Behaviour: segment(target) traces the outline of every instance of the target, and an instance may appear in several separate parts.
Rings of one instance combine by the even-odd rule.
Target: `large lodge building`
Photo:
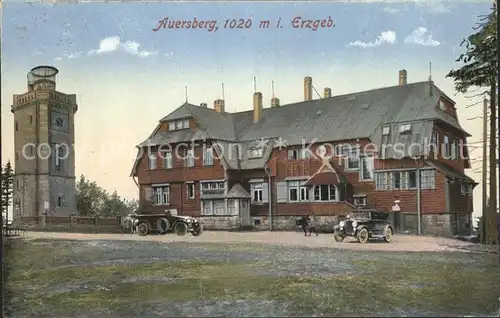
[[[185,103],[161,120],[149,138],[138,146],[139,154],[131,175],[139,186],[140,202],[152,202],[151,213],[163,213],[168,210],[202,218],[207,228],[224,229],[252,227],[279,230],[296,228],[296,218],[310,213],[325,230],[353,210],[368,209],[389,212],[397,229],[417,232],[419,225],[423,234],[451,235],[470,231],[474,180],[464,174],[464,169],[470,168],[466,140],[470,136],[459,124],[455,103],[431,81],[407,83],[407,70],[400,70],[399,85],[333,97],[329,88],[324,88],[324,98],[313,99],[312,77],[304,78],[304,101],[281,106],[278,98],[271,98],[271,108],[263,109],[262,94],[256,91],[253,97],[253,110],[233,113],[226,112],[224,100],[215,100],[212,108]]]

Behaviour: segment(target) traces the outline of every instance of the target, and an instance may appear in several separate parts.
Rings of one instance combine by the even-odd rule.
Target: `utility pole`
[[[490,197],[490,204],[486,222],[487,224],[486,234],[487,240],[486,244],[498,244],[497,224],[497,179],[496,174],[497,166],[496,153],[497,155],[496,146],[497,133],[496,130],[496,124],[497,120],[496,115],[496,78],[492,78],[490,90],[490,147],[489,168],[490,166],[489,174],[490,178],[489,179],[490,185],[489,189]]]
[[[487,168],[488,162],[487,157],[488,141],[487,137],[488,127],[488,100],[485,98],[483,101],[483,137],[482,146],[483,148],[482,169],[482,218],[480,224],[481,226],[479,230],[480,232],[481,243],[484,244],[486,243],[486,229],[488,210],[488,206],[487,202],[488,198],[487,191]]]

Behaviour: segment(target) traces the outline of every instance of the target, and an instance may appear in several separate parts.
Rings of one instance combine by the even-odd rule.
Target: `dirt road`
[[[341,243],[335,242],[332,234],[321,234],[317,236],[304,237],[301,233],[291,232],[231,232],[207,231],[198,237],[193,237],[192,235],[178,236],[174,234],[162,235],[150,235],[143,237],[133,234],[92,234],[70,233],[48,232],[28,232],[24,235],[29,238],[71,239],[82,240],[122,240],[168,242],[218,243],[254,243],[278,245],[312,247],[330,247],[340,249],[359,250],[382,251],[431,252],[448,251],[486,251],[484,247],[474,244],[447,238],[407,235],[396,235],[391,243],[379,242],[375,241],[367,244],[360,244],[352,239],[347,239]]]

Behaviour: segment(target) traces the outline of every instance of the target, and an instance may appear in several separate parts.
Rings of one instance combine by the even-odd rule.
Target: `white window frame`
[[[460,152],[459,141],[458,139],[454,139],[452,140],[451,153],[451,159],[454,160],[458,160],[460,157]]]
[[[299,149],[289,149],[288,152],[288,160],[299,160],[300,156],[299,155]]]
[[[195,184],[192,182],[188,183],[187,182],[186,187],[187,195],[188,199],[195,199],[196,194],[195,193]]]
[[[435,170],[427,169],[425,170],[421,170],[420,173],[420,188],[423,189],[435,189]]]
[[[300,202],[300,181],[288,181],[287,185],[288,187],[287,191],[288,197],[288,202],[294,202],[292,203],[299,202]],[[295,190],[296,192],[296,200],[292,200],[292,194],[291,196],[292,190]]]
[[[374,177],[374,157],[370,155],[364,155],[359,157],[359,162],[360,160],[359,167],[359,177],[360,181],[373,181]],[[365,178],[364,174],[365,170],[363,162],[366,162],[368,170],[372,169],[371,170],[369,178]]]
[[[354,197],[353,200],[354,205],[357,206],[364,206],[362,207],[366,206],[366,197]]]
[[[156,161],[156,155],[153,153],[152,153],[148,155],[148,166],[149,170],[153,170],[157,168]]]
[[[249,158],[251,159],[262,158],[263,156],[263,148],[261,147],[257,147],[259,148],[255,148],[249,149]]]
[[[389,135],[390,134],[391,126],[384,126],[383,128],[382,135],[385,136]]]
[[[181,121],[176,121],[176,130],[179,130],[183,128],[183,122]]]
[[[185,167],[194,167],[195,163],[194,156],[194,149],[186,149],[185,156]]]
[[[211,200],[204,200],[202,203],[203,207],[202,211],[202,215],[214,215],[213,201]]]
[[[169,131],[171,131],[176,130],[176,126],[175,122],[169,122],[168,127],[169,127]]]
[[[445,134],[443,138],[444,152],[445,156],[448,158],[452,157],[451,156],[451,151],[450,138],[449,136]]]
[[[263,184],[261,183],[251,183],[251,196],[252,194],[251,202],[254,203],[263,203]]]
[[[225,202],[222,200],[212,200],[213,204],[213,214],[216,215],[227,215],[227,210]],[[215,202],[224,202],[224,204],[219,206],[216,206]]]
[[[317,185],[313,187],[313,201],[316,202],[339,202],[339,190],[335,185],[331,184],[327,185]],[[322,194],[322,190],[324,186],[328,186],[328,200],[321,200]],[[333,188],[334,197],[332,200],[332,189]],[[318,196],[316,196],[316,190],[318,190]]]
[[[409,133],[411,132],[412,125],[410,124],[403,124],[399,125],[399,132],[400,134]]]
[[[153,204],[156,205],[169,205],[170,201],[170,187],[168,186],[153,186],[154,200],[155,200]]]
[[[189,122],[189,120],[183,120],[182,123],[183,129],[188,129],[190,127]]]
[[[204,166],[212,166],[213,164],[213,148],[211,147],[207,147],[206,149],[205,147],[203,162]]]
[[[446,103],[442,100],[440,99],[439,103],[439,107],[442,111],[446,111],[447,110]]]
[[[472,196],[473,194],[473,189],[472,184],[466,183],[462,183],[461,186],[461,194],[463,195],[467,195]]]
[[[163,168],[166,169],[172,169],[173,166],[172,153],[169,149],[168,151],[164,151],[162,152],[163,160]]]
[[[360,168],[360,159],[359,148],[358,150],[356,146],[352,147],[354,146],[347,144],[345,144],[341,146],[342,157],[343,155],[345,162],[345,170],[352,171],[358,171]],[[352,164],[356,163],[357,164],[353,167],[350,166],[350,162]]]
[[[301,185],[299,188],[300,195],[299,197],[299,201],[302,202],[309,202],[310,200],[310,190],[308,187],[304,186]]]

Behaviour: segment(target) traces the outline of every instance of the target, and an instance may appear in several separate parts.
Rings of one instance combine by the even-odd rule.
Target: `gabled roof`
[[[199,127],[188,132],[175,131],[169,132],[159,132],[148,138],[152,144],[172,143],[206,139],[219,140],[221,144],[238,144],[239,153],[231,153],[233,157],[224,159],[228,169],[255,169],[263,167],[268,158],[273,146],[273,140],[261,159],[252,159],[247,157],[248,149],[257,140],[282,138],[287,146],[315,142],[352,140],[367,138],[380,145],[382,141],[381,129],[385,125],[406,122],[422,122],[417,125],[421,140],[430,138],[432,121],[442,121],[469,136],[463,129],[455,118],[436,107],[441,96],[448,97],[432,83],[433,95],[428,95],[429,81],[382,88],[316,100],[294,103],[277,107],[263,109],[261,119],[257,124],[253,120],[253,110],[234,113],[219,113],[212,109],[185,103],[160,120],[162,122],[184,118],[193,118],[199,123]]]
[[[236,198],[234,199],[241,198],[250,199],[251,197],[249,193],[243,188],[241,184],[235,184],[226,195],[227,198]]]
[[[462,180],[463,182],[477,184],[477,182],[473,179],[465,174],[450,166],[442,162],[441,162],[434,160],[426,160],[427,164],[445,175],[447,178],[452,179]]]

